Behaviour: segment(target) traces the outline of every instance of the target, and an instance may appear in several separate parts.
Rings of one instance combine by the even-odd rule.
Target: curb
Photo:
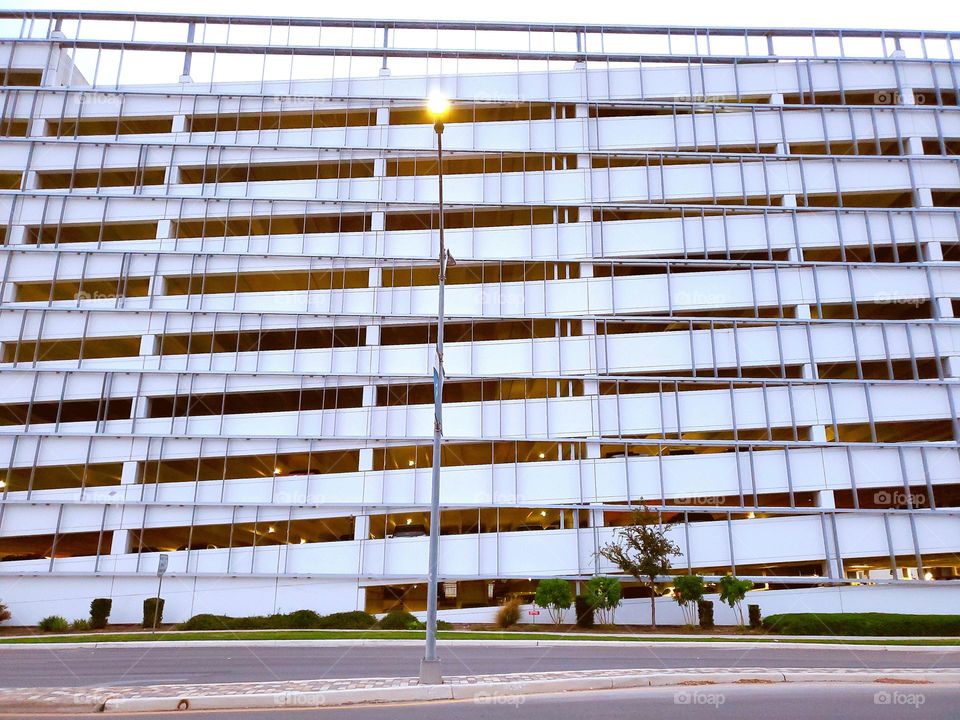
[[[162,698],[121,698],[105,700],[102,712],[159,712],[183,710],[232,710],[243,709],[332,707],[365,703],[418,702],[438,700],[458,700],[493,701],[497,698],[564,692],[645,687],[749,683],[848,682],[868,683],[874,682],[939,684],[960,684],[960,671],[924,674],[897,671],[873,672],[854,671],[839,673],[789,671],[738,672],[732,671],[705,674],[692,672],[667,675],[637,674],[614,677],[583,677],[496,683],[334,690],[322,692],[280,692],[257,694],[192,696],[188,694]]]
[[[575,646],[623,648],[636,647],[704,647],[758,649],[771,648],[800,649],[852,649],[870,651],[960,653],[960,645],[895,645],[844,643],[773,641],[682,641],[610,640],[606,641],[588,640],[488,640],[440,639],[437,646],[456,647],[485,646],[523,647],[571,647]],[[174,640],[65,643],[0,643],[0,652],[5,650],[106,649],[126,648],[139,649],[165,647],[173,648],[232,647],[239,645],[246,647],[376,647],[387,645],[394,647],[422,647],[424,640],[359,639],[304,640],[300,639],[278,640],[240,640],[181,641]]]

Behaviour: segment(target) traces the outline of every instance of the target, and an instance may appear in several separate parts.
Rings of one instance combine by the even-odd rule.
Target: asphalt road
[[[458,720],[555,720],[559,718],[582,718],[592,720],[625,720],[637,718],[708,718],[712,720],[742,720],[747,717],[768,720],[807,720],[811,717],[876,720],[912,718],[956,720],[960,696],[959,687],[902,685],[785,685],[743,686],[726,685],[601,691],[504,698],[496,704],[471,701],[446,701],[429,703],[321,709],[287,709],[252,711],[178,712],[175,717],[190,720],[447,720],[454,717]],[[170,717],[170,713],[152,714],[110,715],[117,720],[157,720]],[[88,720],[103,714],[69,715],[57,714],[30,718]]]
[[[208,646],[177,648],[160,646],[148,648],[117,647],[93,649],[65,649],[54,646],[10,649],[0,647],[0,687],[74,687],[104,685],[138,685],[180,683],[237,682],[330,678],[415,676],[418,669],[422,646],[310,647],[291,645],[279,647]],[[769,667],[774,668],[833,667],[862,668],[960,668],[960,652],[847,649],[755,647],[732,648],[694,642],[682,647],[666,647],[653,643],[635,647],[615,646],[529,647],[485,645],[480,642],[469,646],[439,647],[445,674],[452,675],[627,668]]]

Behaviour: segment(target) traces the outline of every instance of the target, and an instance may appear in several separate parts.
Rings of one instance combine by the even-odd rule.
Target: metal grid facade
[[[204,612],[254,614],[310,607],[327,611],[423,606],[433,411],[430,380],[437,305],[437,160],[423,98],[439,89],[454,103],[444,138],[444,227],[456,264],[449,269],[440,569],[446,609],[492,605],[548,576],[579,580],[608,571],[594,552],[641,502],[657,511],[684,552],[676,566],[716,577],[731,571],[776,589],[869,583],[912,587],[952,579],[960,562],[958,416],[960,253],[960,35],[942,32],[658,28],[201,17],[111,13],[2,12],[0,157],[2,401],[0,439],[0,594],[20,620],[84,611],[92,597],[113,596],[118,617],[134,618],[151,588],[160,553],[169,553],[168,619]]]

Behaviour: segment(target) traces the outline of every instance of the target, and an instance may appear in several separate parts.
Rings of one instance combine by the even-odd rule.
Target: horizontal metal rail
[[[731,27],[727,26],[709,27],[674,25],[667,26],[604,24],[510,22],[343,18],[325,17],[283,17],[112,11],[87,11],[24,9],[20,10],[0,10],[0,18],[12,19],[71,20],[186,23],[220,25],[261,25],[273,27],[306,27],[447,30],[562,32],[668,35],[696,34],[735,37],[779,37],[839,37],[934,38],[943,39],[960,38],[960,31],[894,29],[870,29],[779,27]]]
[[[709,510],[716,515],[759,513],[788,516],[804,516],[824,513],[861,516],[881,514],[927,516],[960,515],[960,507],[914,508],[838,508],[766,506],[762,505],[718,505],[710,503],[660,504],[659,500],[639,499],[633,498],[621,503],[548,502],[476,503],[440,503],[442,510],[467,510],[489,508],[526,508],[572,510],[594,510],[616,512],[627,512],[644,508],[654,513],[680,513]],[[133,486],[88,486],[84,488],[62,488],[48,491],[59,493],[80,489],[96,497],[92,500],[74,499],[53,499],[39,500],[8,497],[0,502],[7,505],[28,506],[91,506],[156,507],[168,508],[185,507],[270,508],[285,509],[362,510],[365,515],[380,511],[390,514],[429,509],[431,503],[323,502],[253,502],[174,500],[139,500],[106,498],[103,491],[131,487],[156,490],[167,485],[173,485],[232,482],[230,478],[211,480],[190,480],[167,483],[140,482]],[[380,475],[384,473],[413,472],[412,468],[381,471],[359,471],[352,473],[320,474],[297,476],[303,479],[353,474]],[[567,464],[575,464],[587,459],[552,461]],[[216,519],[196,526],[220,524]],[[513,465],[513,463],[489,465],[493,468]],[[168,522],[153,527],[170,527]],[[26,535],[40,535],[44,532],[31,532]],[[429,467],[420,467],[419,471],[430,471]],[[695,520],[691,522],[711,522],[702,520]],[[45,490],[32,490],[35,494]],[[277,476],[288,480],[289,476]]]

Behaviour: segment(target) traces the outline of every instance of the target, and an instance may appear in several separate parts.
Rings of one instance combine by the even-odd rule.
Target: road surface
[[[842,718],[846,720],[888,720],[910,718],[929,720],[956,720],[960,698],[960,687],[902,685],[781,685],[727,685],[578,692],[501,699],[497,704],[460,701],[321,709],[286,709],[251,711],[184,712],[155,714],[111,715],[115,720],[160,720],[175,715],[178,720],[449,720],[453,718],[460,720],[556,720],[562,718],[592,720],[621,720],[637,718],[706,718],[710,720],[742,720],[747,717],[768,720],[807,720],[811,718]],[[89,720],[105,717],[101,714],[58,715],[31,716],[31,720]]]
[[[0,687],[68,687],[181,683],[244,682],[331,678],[416,676],[422,651],[421,645],[391,645],[328,647],[280,646],[214,646],[170,647],[161,643],[151,648],[124,647],[67,649],[54,645],[13,649],[0,647]],[[478,642],[474,645],[439,647],[445,675],[457,675],[623,668],[715,668],[744,667],[781,668],[960,668],[960,651],[879,651],[852,646],[848,649],[757,647],[716,647],[709,643],[690,643],[681,647],[667,647],[654,643],[628,647],[578,646],[550,647],[495,646]]]

